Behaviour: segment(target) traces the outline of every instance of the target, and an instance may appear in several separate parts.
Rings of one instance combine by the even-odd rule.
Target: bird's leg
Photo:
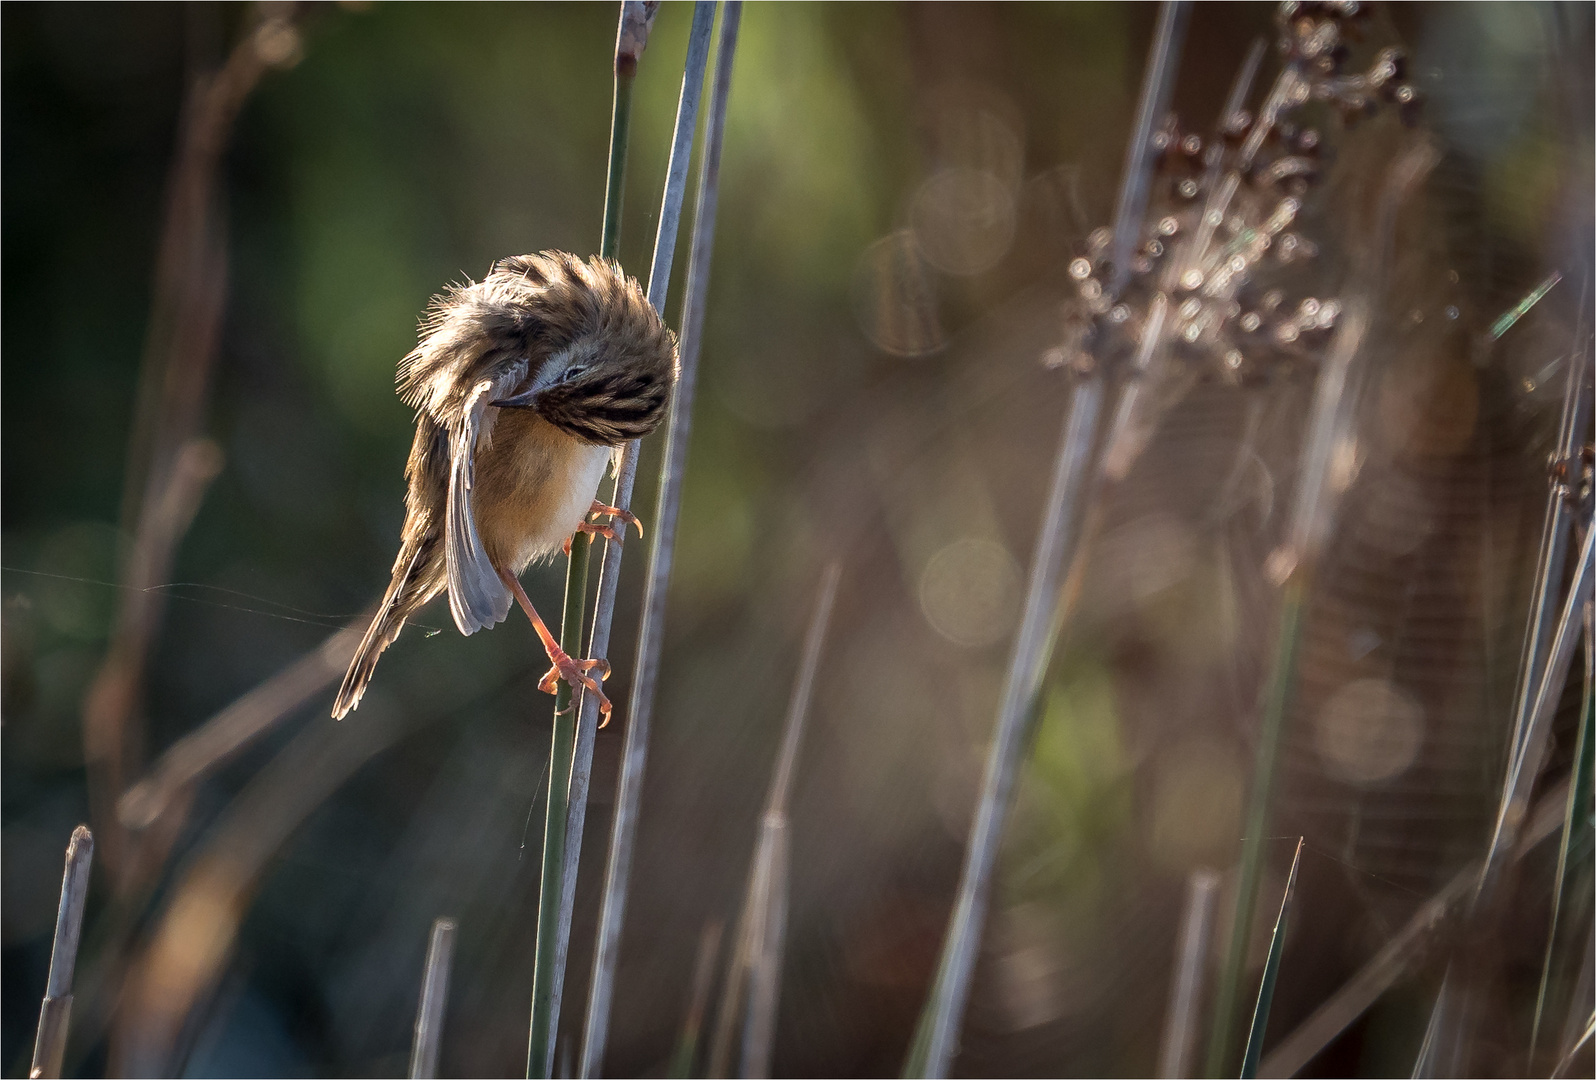
[[[555,693],[559,681],[563,678],[576,690],[586,689],[597,697],[601,714],[605,723],[613,707],[597,682],[588,672],[596,668],[600,669],[599,679],[608,678],[611,669],[607,661],[602,659],[575,660],[564,651],[534,608],[517,578],[502,569],[498,572],[533,626],[553,664],[552,668],[539,682],[538,689],[547,693]]]

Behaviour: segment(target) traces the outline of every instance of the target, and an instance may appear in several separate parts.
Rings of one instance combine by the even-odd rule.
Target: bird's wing
[[[478,382],[464,401],[460,419],[451,432],[448,495],[446,507],[445,548],[450,611],[460,632],[467,635],[505,620],[512,602],[512,595],[489,560],[477,528],[473,507],[474,460],[479,436],[491,425],[490,404],[503,390],[498,380],[486,379]]]

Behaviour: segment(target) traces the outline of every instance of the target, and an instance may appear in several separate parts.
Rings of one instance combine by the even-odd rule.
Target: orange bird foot
[[[590,541],[598,535],[620,544],[624,540],[625,524],[632,524],[637,530],[640,538],[643,534],[643,529],[639,520],[629,512],[594,500],[588,513],[609,516],[616,520],[609,523],[599,523],[584,521],[577,526],[576,533],[589,535]],[[570,554],[573,535],[562,542],[562,550],[566,555]],[[622,523],[618,527],[616,522]]]
[[[612,711],[612,704],[600,688],[599,681],[608,677],[611,669],[609,663],[603,659],[575,660],[557,646],[549,652],[553,665],[538,683],[538,690],[552,694],[557,693],[559,683],[562,679],[570,684],[575,692],[580,692],[584,689],[597,697],[601,717],[600,728],[606,724]],[[598,668],[597,680],[588,673]]]
[[[612,707],[596,679],[587,673],[600,668],[598,679],[608,678],[612,669],[605,659],[575,660],[565,652],[534,608],[517,578],[501,569],[499,574],[527,616],[554,666],[539,682],[538,689],[547,693],[556,693],[560,679],[568,681],[576,693],[585,689],[597,696],[601,717],[600,728],[607,723]]]

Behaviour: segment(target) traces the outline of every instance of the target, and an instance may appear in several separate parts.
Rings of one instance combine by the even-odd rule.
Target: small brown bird
[[[483,281],[450,288],[431,303],[417,347],[398,364],[399,394],[417,410],[415,439],[406,469],[408,488],[402,543],[383,602],[357,650],[337,696],[332,715],[340,719],[359,704],[379,657],[417,610],[446,588],[455,625],[466,635],[504,620],[514,599],[528,616],[554,665],[538,686],[552,693],[561,677],[598,695],[604,714],[611,709],[591,671],[609,672],[603,660],[575,660],[563,651],[523,591],[517,576],[532,562],[568,545],[576,531],[620,538],[613,525],[587,522],[590,512],[637,524],[631,515],[594,500],[600,478],[622,444],[652,432],[661,422],[678,370],[676,340],[636,282],[607,260],[547,252],[499,260]]]

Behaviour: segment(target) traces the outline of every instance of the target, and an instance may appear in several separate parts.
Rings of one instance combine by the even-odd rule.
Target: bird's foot
[[[556,694],[560,680],[568,682],[576,693],[585,689],[597,697],[601,718],[600,727],[607,723],[613,706],[600,688],[599,681],[608,677],[611,672],[610,664],[604,659],[576,660],[557,646],[547,651],[554,664],[539,682],[538,689],[547,693]],[[596,679],[588,673],[596,670],[598,674]]]
[[[576,533],[589,535],[590,541],[598,536],[603,536],[616,543],[620,543],[624,540],[625,524],[631,524],[636,528],[640,537],[644,534],[640,521],[628,511],[613,507],[594,500],[588,514],[609,515],[616,520],[606,523],[589,522],[585,520],[577,526]],[[566,556],[570,554],[574,534],[562,543],[562,549]]]

